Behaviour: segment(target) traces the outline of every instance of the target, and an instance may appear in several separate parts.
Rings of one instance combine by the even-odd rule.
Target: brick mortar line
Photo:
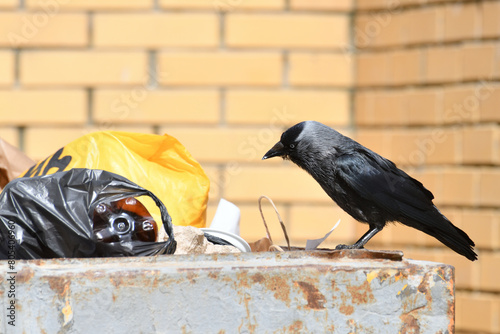
[[[21,86],[20,73],[21,69],[20,62],[21,53],[21,49],[13,49],[14,57],[14,81],[12,87],[13,88],[20,88]]]
[[[398,51],[405,51],[403,50],[415,51],[420,50],[425,51],[428,49],[430,49],[442,47],[442,48],[461,47],[472,45],[478,46],[493,42],[494,43],[500,43],[500,36],[495,37],[473,38],[469,38],[458,40],[452,40],[446,41],[446,40],[435,42],[428,42],[405,45],[403,44],[390,45],[384,46],[386,45],[371,47],[358,47],[354,45],[354,48],[358,51],[357,53],[362,55],[369,54],[375,54],[388,53]]]
[[[380,90],[385,92],[389,91],[406,90],[418,89],[433,88],[440,88],[444,90],[447,88],[456,88],[461,86],[465,86],[474,84],[478,84],[485,81],[491,84],[495,84],[500,83],[500,74],[498,78],[478,79],[474,79],[465,81],[445,82],[427,83],[407,85],[390,86],[386,85],[382,85],[378,86],[376,85],[359,87],[355,87],[357,93],[362,93],[366,91],[376,92]]]
[[[87,101],[87,126],[94,126],[99,124],[95,124],[94,119],[93,111],[94,97],[94,89],[92,88],[87,88],[86,90],[87,98],[86,103]]]
[[[354,10],[356,14],[362,14],[377,13],[391,11],[405,11],[407,10],[440,7],[447,7],[448,5],[453,6],[451,5],[473,4],[473,3],[480,4],[486,2],[494,2],[498,0],[456,0],[452,2],[445,0],[441,1],[436,1],[432,3],[420,4],[407,4],[401,3],[397,6],[393,8],[386,7],[382,7],[371,9],[359,9],[356,4]],[[400,2],[403,0],[399,0]]]

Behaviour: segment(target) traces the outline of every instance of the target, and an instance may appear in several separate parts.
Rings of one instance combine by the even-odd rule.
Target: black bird
[[[308,172],[321,186],[328,195],[344,210],[358,221],[369,225],[369,229],[354,245],[338,245],[336,249],[361,249],[377,233],[381,231],[388,222],[399,222],[433,236],[445,245],[473,262],[478,257],[473,249],[474,243],[465,232],[453,225],[437,208],[433,203],[434,196],[420,182],[406,174],[392,162],[327,126],[315,121],[306,121],[294,125],[283,133],[280,140],[265,154],[262,160],[278,156],[290,160]]]

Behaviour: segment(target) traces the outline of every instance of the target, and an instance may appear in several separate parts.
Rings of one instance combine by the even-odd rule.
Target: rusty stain
[[[251,312],[249,308],[249,303],[251,299],[251,297],[248,293],[244,293],[243,297],[243,301],[245,306],[246,314],[246,318],[249,322],[247,326],[248,326],[248,331],[244,331],[246,332],[255,333],[257,324],[256,326],[255,322],[254,324],[250,323],[252,317],[251,316]],[[240,334],[245,323],[244,318],[238,328],[238,331]],[[253,316],[254,322],[255,320],[255,316]]]
[[[264,275],[263,275],[259,273],[255,274],[251,277],[254,283],[263,283],[261,282],[265,281],[265,279]]]
[[[264,280],[264,286],[269,290],[274,292],[274,297],[279,300],[284,301],[288,307],[290,305],[290,301],[289,297],[290,293],[290,287],[285,279],[278,276],[269,277]]]
[[[339,311],[343,314],[346,315],[350,315],[354,313],[354,307],[351,305],[347,305],[343,304],[339,307]]]
[[[68,279],[61,277],[54,276],[50,277],[47,277],[48,282],[51,290],[52,290],[62,297],[67,291],[70,283]]]
[[[297,319],[294,323],[289,326],[288,325],[288,329],[287,333],[301,333],[301,332],[303,328],[303,322],[298,320]]]
[[[321,249],[311,251],[307,253],[312,253],[313,256],[321,258],[336,259],[340,259],[344,258],[351,259],[358,259],[367,260],[365,259],[377,260],[402,261],[403,257],[403,252],[399,251],[382,251],[363,249],[347,249],[339,250]],[[294,251],[301,250],[300,248],[292,248],[292,253]]]
[[[420,334],[420,326],[417,319],[412,315],[410,314],[404,314],[400,316],[400,318],[403,322],[402,326],[399,331],[400,334]]]
[[[324,304],[326,300],[325,296],[316,288],[313,284],[301,281],[296,282],[296,283],[301,289],[305,296],[307,300],[307,307],[313,309],[323,309],[325,308]]]
[[[16,277],[16,281],[19,283],[26,283],[30,281],[34,276],[35,273],[33,269],[29,267],[24,267],[26,268],[22,268],[17,274]]]
[[[217,272],[212,272],[212,271],[208,273],[208,277],[212,279],[217,280],[219,277],[219,273]]]
[[[248,281],[248,271],[244,270],[246,271],[237,272],[236,275],[236,281],[238,285],[239,286],[245,288],[250,288],[250,285]],[[231,279],[227,278],[227,282],[233,282]]]
[[[220,334],[225,334],[226,332],[226,331],[222,329],[217,333]]]
[[[370,284],[366,280],[362,285],[356,286],[347,286],[347,290],[351,295],[352,303],[357,304],[365,304],[370,303],[374,301],[374,297],[371,288]]]

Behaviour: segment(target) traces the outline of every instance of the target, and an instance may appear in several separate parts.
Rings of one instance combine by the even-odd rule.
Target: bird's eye
[[[295,144],[291,144],[288,146],[292,149],[296,148],[295,147]]]

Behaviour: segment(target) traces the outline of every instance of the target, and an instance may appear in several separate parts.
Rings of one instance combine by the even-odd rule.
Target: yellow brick
[[[0,31],[6,31],[0,35],[0,46],[19,47],[79,47],[88,45],[87,25],[88,25],[86,14],[66,14],[56,13],[50,14],[40,11],[34,12],[16,12],[10,13],[6,12],[0,13]]]
[[[475,171],[467,169],[448,169],[443,174],[443,195],[440,201],[443,205],[466,206],[478,205],[479,177],[480,175]],[[481,180],[483,179],[483,175],[481,175]]]
[[[108,125],[104,127],[95,126],[91,127],[87,127],[83,126],[79,127],[30,127],[26,129],[24,134],[25,150],[26,154],[31,158],[37,161],[44,159],[52,154],[60,148],[68,144],[74,140],[89,133],[96,131],[110,130],[147,133],[152,133],[152,128],[150,127],[139,126],[131,127],[117,127],[112,125]]]
[[[371,129],[363,129],[356,132],[356,139],[359,143],[377,153],[387,158],[390,154],[390,137],[387,130]]]
[[[355,242],[358,236],[355,235],[355,224],[359,224],[355,220],[333,202],[331,204],[323,205],[292,205],[290,212],[289,227],[288,232],[290,237],[301,242],[304,246],[307,239],[317,239],[321,238],[332,229],[340,218],[341,222],[328,238],[328,244],[335,244],[344,243],[351,244]],[[325,240],[325,244],[318,246],[323,248],[327,242]]]
[[[407,43],[407,37],[404,32],[404,28],[406,24],[401,14],[382,12],[380,13],[360,14],[356,16],[354,32],[355,33],[354,40],[356,46],[361,50],[374,47],[378,47],[398,45],[403,43]]]
[[[405,103],[404,94],[400,93],[402,92],[389,91],[385,92],[368,92],[363,94],[361,98],[365,100],[363,105],[357,106],[364,109],[356,117],[359,124],[382,125],[397,125],[406,124],[408,117],[407,112],[404,107],[404,101]]]
[[[329,54],[307,53],[291,53],[289,59],[289,63],[290,67],[289,78],[291,85],[296,86],[332,86],[349,87],[352,83],[352,76],[354,61],[350,54]]]
[[[228,174],[227,182],[224,188],[224,197],[231,201],[237,201],[241,200],[250,201],[255,201],[262,195],[267,195],[276,202],[291,201],[316,201],[326,203],[331,203],[331,200],[312,177],[296,166],[288,163],[282,167],[267,167],[233,166],[232,172]],[[265,160],[260,164],[265,165]]]
[[[186,14],[182,13],[168,14],[145,14],[97,14],[94,19],[94,42],[96,46],[103,47],[131,47],[135,46],[151,48],[168,47],[195,47],[199,48],[208,47],[216,47],[219,43],[218,39],[219,31],[219,22],[215,14]]]
[[[118,10],[116,11],[125,10],[132,10],[153,8],[153,0],[135,0],[131,1],[111,0],[82,0],[60,1],[25,0],[26,8],[33,10],[34,9],[41,9],[47,12],[55,11],[55,12],[67,10]]]
[[[390,59],[387,54],[382,52],[380,53],[373,53],[359,54],[356,59],[357,65],[357,76],[356,81],[359,86],[369,86],[386,85],[391,82],[392,68],[392,64],[390,63]]]
[[[463,227],[464,229],[475,243],[477,248],[496,249],[500,246],[500,221],[499,216],[494,210],[464,210],[463,215]]]
[[[291,0],[290,7],[294,10],[307,10],[330,11],[351,11],[354,7],[354,0],[339,0],[335,1],[325,0]]]
[[[496,37],[500,36],[500,20],[498,19],[500,16],[500,3],[496,1],[484,1],[480,3],[481,8],[482,20],[482,37]]]
[[[496,170],[489,169],[483,171],[480,176],[480,181],[479,185],[480,189],[479,199],[482,206],[500,206],[500,198],[498,195],[498,190],[500,186],[500,171]]]
[[[457,81],[462,78],[462,54],[457,47],[433,47],[426,50],[425,59],[427,65],[426,69],[425,78],[427,82],[435,83],[440,82],[448,82]]]
[[[444,36],[446,40],[459,40],[473,38],[479,36],[479,11],[476,4],[465,4],[461,2],[446,5],[444,21]]]
[[[440,101],[441,91],[436,89],[420,89],[409,91],[406,96],[406,104],[408,120],[411,125],[439,124],[442,120],[442,110],[439,101]]]
[[[0,104],[2,107],[2,112],[0,115],[0,123],[20,125],[24,125],[43,124],[47,125],[58,124],[84,124],[87,120],[87,96],[84,90],[2,90],[0,93]]]
[[[496,126],[490,125],[492,126],[472,127],[463,128],[463,147],[462,145],[463,162],[467,164],[494,164],[500,162],[499,151],[499,130]]]
[[[162,123],[214,123],[218,122],[219,114],[219,91],[211,90],[172,90],[168,91],[160,90],[151,90],[143,86],[130,90],[119,90],[107,89],[95,91],[94,95],[93,116],[95,121],[103,122],[110,121],[117,123],[126,123],[130,124],[145,123],[155,124]]]
[[[241,52],[199,52],[195,53],[161,53],[159,56],[159,68],[161,73],[167,73],[159,79],[161,84],[170,86],[174,85],[215,86],[233,85],[246,86],[278,86],[281,82],[281,74],[282,68],[281,55],[277,53],[265,52],[260,53],[252,52],[245,53]]]
[[[417,0],[401,0],[397,1],[387,0],[357,0],[356,5],[358,10],[368,10],[379,9],[393,12],[391,11],[397,10],[406,5],[415,4],[421,4],[421,1]]]
[[[397,164],[408,166],[418,166],[424,164],[425,160],[425,152],[421,152],[421,151],[417,146],[419,139],[418,135],[416,131],[402,131],[394,131],[390,133],[391,138],[390,142],[391,144],[390,155],[388,158]]]
[[[499,61],[495,58],[497,45],[490,43],[483,43],[481,44],[466,44],[463,46],[462,53],[463,68],[462,68],[464,80],[477,79],[484,79],[486,80],[493,75],[495,63]]]
[[[20,147],[19,135],[19,131],[17,128],[13,127],[0,127],[0,139],[1,139],[12,145],[16,147]]]
[[[457,145],[459,131],[455,130],[445,130],[437,128],[430,130],[421,130],[399,131],[392,133],[392,141],[391,156],[395,163],[411,166],[420,166],[426,164],[440,164],[455,163],[458,158],[458,152],[459,148]]]
[[[443,119],[445,123],[467,123],[479,120],[481,103],[484,99],[487,93],[487,90],[480,89],[479,86],[464,85],[466,86],[460,86],[448,88],[445,88],[443,98]]]
[[[412,245],[416,245],[421,246],[425,245],[427,236],[422,232],[399,223],[388,224],[378,238],[381,242],[385,239],[388,244],[393,245],[397,249],[408,246]]]
[[[279,10],[284,8],[284,0],[255,0],[251,1],[237,0],[188,0],[190,1],[182,0],[159,0],[159,4],[161,8],[170,9],[210,9],[229,12],[243,10]]]
[[[30,86],[96,86],[145,84],[148,78],[147,57],[146,52],[75,51],[45,51],[43,52],[29,52],[21,54],[20,63],[20,80],[23,85]]]
[[[377,93],[373,91],[357,91],[355,95],[355,99],[354,108],[355,106],[354,118],[355,124],[359,126],[370,125],[372,121],[373,107],[375,98]]]
[[[475,95],[480,101],[480,117],[481,121],[500,121],[500,114],[498,111],[498,107],[500,104],[500,85],[489,82],[484,82],[476,87],[476,91]]]
[[[438,23],[443,22],[442,16],[443,15],[441,8],[443,7],[425,8],[426,7],[410,10],[405,18],[406,26],[405,30],[408,35],[408,43],[413,44],[417,44],[429,42],[434,42],[438,40]],[[414,27],[420,27],[417,29]]]
[[[419,143],[417,144],[426,155],[426,164],[455,164],[460,162],[460,149],[459,145],[461,136],[461,131],[454,129],[442,129],[436,128],[425,132],[425,134],[419,138]]]
[[[273,146],[279,139],[282,129],[275,127],[261,127],[237,129],[238,128],[209,128],[205,127],[191,128],[164,127],[161,131],[176,137],[191,153],[195,158],[201,161],[214,163],[231,161],[232,162],[250,162],[262,164],[261,159],[265,152]]]
[[[210,182],[209,197],[209,201],[214,202],[215,200],[216,199],[220,197],[220,190],[218,184],[220,177],[219,167],[203,164],[202,163],[202,167]],[[209,213],[207,209],[207,228],[209,225],[213,218],[213,215],[209,217]]]
[[[500,253],[486,253],[486,252],[482,254],[480,265],[481,265],[481,289],[498,292],[500,292],[500,285],[498,279],[500,276]]]
[[[253,14],[231,14],[227,17],[226,28],[226,44],[231,47],[269,47],[329,49],[343,47],[348,44],[348,16],[330,15],[293,14],[285,15]]]
[[[0,8],[16,8],[18,5],[18,0],[0,0]]]
[[[237,124],[244,124],[253,123],[268,124],[275,127],[286,125],[291,125],[307,119],[313,119],[320,122],[337,125],[344,126],[348,125],[349,119],[349,96],[347,92],[331,91],[319,91],[299,90],[295,91],[287,90],[229,90],[226,94],[226,118],[227,122]]]
[[[420,248],[408,248],[404,250],[404,257],[407,259],[419,260],[424,261],[429,261],[436,262],[437,255],[435,250],[428,250]]]
[[[14,81],[14,62],[15,62],[13,53],[8,51],[0,51],[0,86],[11,86]]]
[[[398,51],[394,52],[390,55],[392,64],[392,78],[391,83],[394,85],[404,85],[413,84],[421,82],[421,78],[422,70],[420,65],[421,63],[422,55],[421,51],[417,49],[418,50],[406,50]]]
[[[458,291],[456,295],[456,312],[455,317],[457,321],[456,327],[457,332],[462,331],[469,331],[475,333],[481,332],[496,333],[500,330],[500,326],[498,323],[498,314],[500,314],[500,298],[496,295],[481,293],[468,293]]]

